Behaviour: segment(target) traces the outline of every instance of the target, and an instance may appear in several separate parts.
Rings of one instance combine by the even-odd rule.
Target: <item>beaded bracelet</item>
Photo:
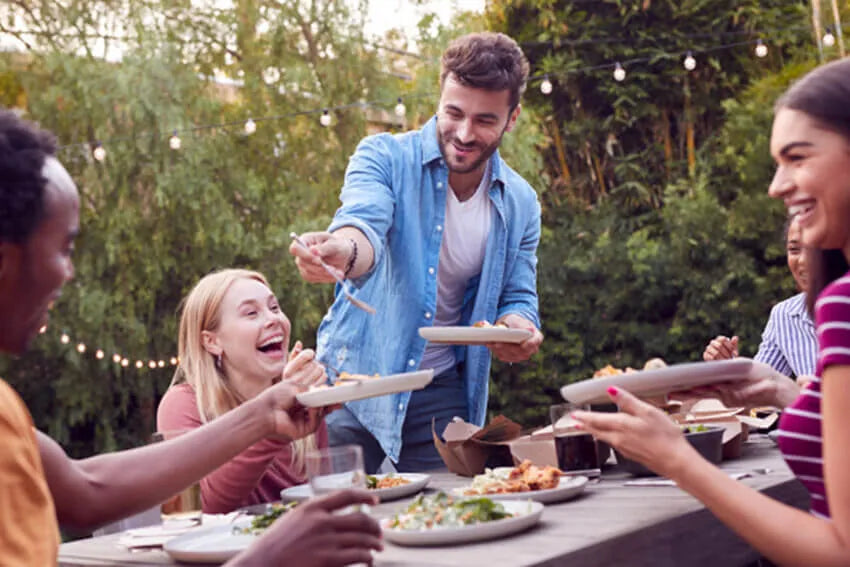
[[[352,245],[352,252],[350,257],[346,268],[344,274],[347,278],[353,268],[356,262],[358,251],[357,242],[353,239],[349,238],[349,240]]]

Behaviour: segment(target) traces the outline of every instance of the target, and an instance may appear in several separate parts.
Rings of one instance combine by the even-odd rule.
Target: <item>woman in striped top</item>
[[[608,391],[621,410],[618,414],[574,413],[583,428],[662,475],[670,477],[682,488],[701,500],[711,511],[763,554],[781,565],[829,566],[850,565],[850,461],[846,449],[850,444],[850,430],[846,417],[850,412],[850,216],[850,59],[843,59],[817,68],[791,87],[778,103],[771,139],[771,151],[778,166],[768,194],[783,199],[790,214],[797,217],[808,254],[811,279],[806,303],[814,313],[819,345],[816,378],[802,390],[801,395],[786,409],[780,423],[780,448],[790,467],[810,492],[812,505],[810,514],[774,500],[733,479],[700,457],[663,412],[614,387]]]

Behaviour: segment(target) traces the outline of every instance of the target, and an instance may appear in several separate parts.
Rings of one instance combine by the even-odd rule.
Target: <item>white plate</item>
[[[407,391],[422,389],[432,381],[434,373],[433,368],[419,371],[392,375],[360,381],[354,381],[337,386],[307,391],[296,394],[296,399],[303,405],[307,407],[321,407],[390,394]]]
[[[174,560],[191,563],[222,563],[229,560],[252,544],[258,536],[246,534],[233,534],[234,523],[207,529],[200,529],[175,537],[164,544],[163,548]],[[243,526],[251,522],[237,522],[236,525]]]
[[[388,541],[400,545],[419,546],[446,545],[492,539],[519,532],[527,529],[538,523],[544,507],[541,503],[528,500],[508,500],[500,502],[508,512],[517,514],[515,517],[459,527],[441,528],[426,530],[409,531],[389,528],[389,519],[385,519],[381,523],[384,538]]]
[[[483,494],[479,495],[471,494],[464,494],[465,487],[452,490],[454,496],[465,498],[471,498],[484,497],[499,501],[514,500],[525,498],[545,504],[565,501],[574,498],[582,493],[589,478],[582,476],[562,476],[558,486],[552,489],[513,493]]]
[[[419,327],[419,335],[432,343],[453,344],[468,344],[473,345],[493,342],[512,343],[520,343],[532,336],[532,332],[525,329],[516,329],[500,327],[444,326],[446,327]]]
[[[585,380],[562,387],[561,394],[567,401],[578,404],[599,403],[611,403],[606,391],[609,386],[616,386],[622,388],[633,394],[645,397],[662,395],[672,392],[720,382],[739,380],[748,378],[765,377],[778,374],[773,368],[765,364],[746,358],[737,358],[728,360],[678,364],[655,370],[637,371],[633,373],[608,376]]]
[[[375,489],[370,491],[377,495],[380,501],[386,501],[393,500],[415,494],[419,492],[427,485],[430,480],[430,476],[426,474],[414,473],[396,473],[392,476],[402,477],[410,481],[410,483],[390,488]],[[314,495],[309,484],[303,484],[290,487],[281,491],[280,497],[284,501],[294,501],[299,502],[310,498]],[[371,475],[380,478],[388,476],[384,474]]]

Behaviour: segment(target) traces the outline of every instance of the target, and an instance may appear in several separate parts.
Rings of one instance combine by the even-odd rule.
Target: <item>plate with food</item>
[[[174,560],[190,563],[219,563],[227,561],[250,546],[274,521],[294,508],[296,503],[275,503],[244,508],[244,516],[236,518],[233,523],[205,529],[201,528],[184,534],[171,539],[164,544],[163,548]]]
[[[418,546],[447,545],[492,539],[524,531],[538,523],[543,511],[543,504],[529,500],[507,500],[498,502],[488,497],[458,498],[440,492],[431,496],[420,495],[409,505],[393,516],[381,521],[383,535],[386,540],[399,545]]]
[[[766,377],[778,374],[775,370],[763,363],[747,358],[740,357],[735,359],[677,364],[659,368],[620,373],[607,373],[599,377],[570,384],[561,388],[561,394],[567,401],[578,404],[602,403],[611,402],[606,390],[613,385],[641,397],[662,396],[669,393],[722,382]]]
[[[420,336],[432,343],[467,345],[477,345],[496,342],[518,344],[531,337],[533,333],[526,329],[509,328],[501,323],[493,325],[486,321],[479,321],[470,326],[435,326],[418,328]]]
[[[401,498],[415,494],[423,489],[430,480],[430,475],[419,473],[389,473],[385,474],[366,475],[367,489],[374,492],[382,502]],[[299,502],[310,498],[314,495],[309,484],[302,484],[287,488],[281,491],[281,500],[286,501],[292,501]]]
[[[475,476],[470,485],[452,490],[453,495],[465,498],[479,496],[485,496],[494,500],[512,500],[526,498],[543,503],[560,502],[574,498],[583,492],[589,478],[582,476],[564,476],[561,470],[552,466],[537,467],[527,460],[515,467],[486,468],[484,473]]]
[[[296,399],[303,405],[307,407],[321,407],[390,394],[422,389],[432,381],[434,373],[433,369],[417,371],[385,376],[360,374],[341,373],[334,384],[324,384],[312,387],[307,391],[296,394]]]

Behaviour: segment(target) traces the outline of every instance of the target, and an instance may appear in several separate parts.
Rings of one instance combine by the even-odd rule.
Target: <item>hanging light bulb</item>
[[[275,67],[267,67],[263,72],[263,80],[267,85],[271,85],[277,82],[280,78],[280,74],[279,70]]]
[[[551,94],[552,90],[553,90],[553,86],[547,75],[541,83],[540,88],[542,94],[547,95]]]
[[[39,330],[39,332],[40,334],[44,334],[47,330],[47,325],[43,325]]]
[[[120,364],[122,359],[122,357],[118,354],[117,353],[112,356],[112,361],[117,364]]]
[[[101,359],[103,359],[105,355],[104,351],[100,349],[98,349],[95,354],[95,357],[100,360]]]
[[[759,39],[754,50],[757,57],[764,58],[768,53],[768,49],[761,39]]]
[[[152,360],[151,359],[148,363],[148,367],[152,369],[155,369],[156,367],[156,361]]]
[[[827,47],[831,47],[835,45],[836,38],[835,38],[830,27],[826,27],[826,32],[822,39],[823,45]]]
[[[70,341],[70,337],[65,333],[63,333],[60,338],[60,342],[63,344],[68,344]]]
[[[695,69],[697,63],[691,51],[688,51],[683,63],[684,68],[688,71],[691,71]]]
[[[256,132],[257,126],[253,119],[249,118],[245,123],[244,126],[244,130],[247,135],[250,135]]]
[[[614,69],[613,76],[616,81],[621,82],[626,78],[626,72],[622,65],[618,62],[617,62]]]
[[[160,360],[157,362],[157,366],[160,368],[166,367],[165,366],[165,362],[164,360]]]
[[[128,367],[129,363],[129,360],[126,358],[122,358],[120,363],[122,367]]]
[[[95,160],[102,162],[106,156],[106,152],[102,145],[98,141],[93,149],[92,154]]]
[[[76,350],[80,353],[84,353],[86,350],[86,345],[83,343],[78,343]]]
[[[179,150],[182,144],[181,140],[178,135],[176,129],[172,135],[169,139],[169,147],[173,150]]]
[[[394,109],[396,116],[400,117],[404,117],[406,113],[406,108],[403,102],[401,97],[397,98],[397,103]]]
[[[320,118],[320,124],[325,127],[326,127],[330,126],[332,119],[332,118],[327,109],[325,109],[322,114]]]
[[[144,364],[141,360],[137,360],[135,363],[135,367],[138,369],[141,369],[144,365]]]

